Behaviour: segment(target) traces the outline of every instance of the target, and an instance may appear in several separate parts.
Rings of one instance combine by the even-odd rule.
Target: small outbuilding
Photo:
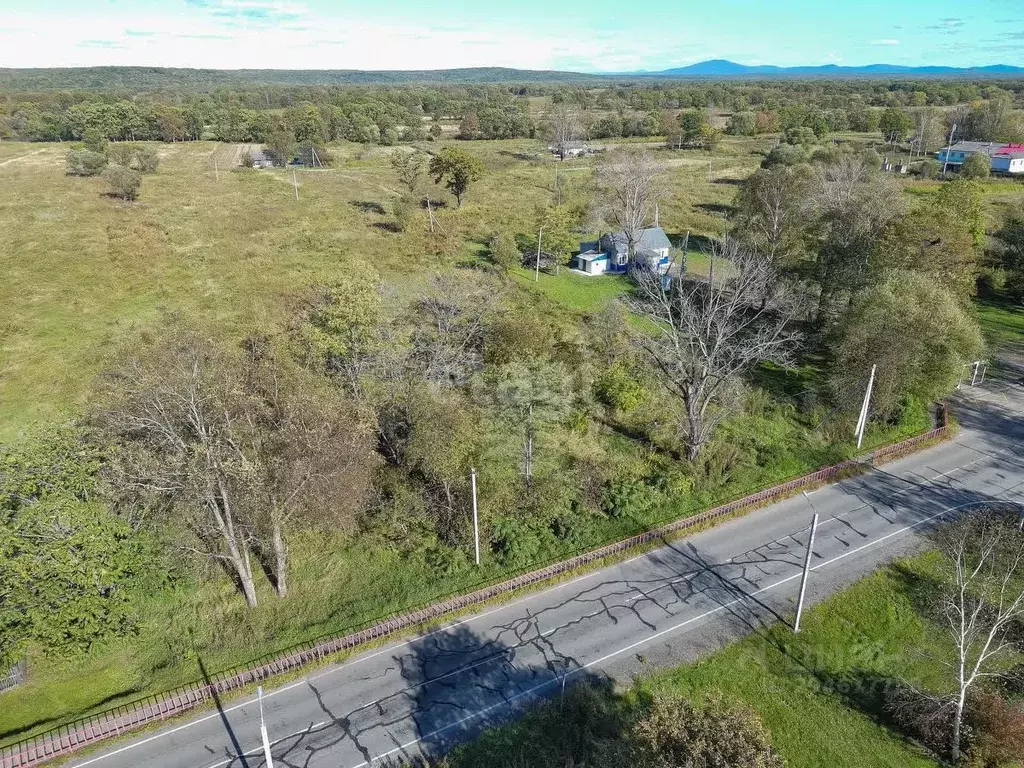
[[[249,154],[251,162],[251,167],[256,168],[271,168],[274,164],[272,157],[261,149],[259,150],[252,150]]]

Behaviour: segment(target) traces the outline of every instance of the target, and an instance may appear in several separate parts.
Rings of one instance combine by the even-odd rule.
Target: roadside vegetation
[[[983,341],[1012,343],[1020,328],[1019,196],[991,198],[991,180],[945,179],[919,194],[904,194],[920,183],[880,172],[881,118],[911,136],[902,88],[852,84],[799,99],[787,86],[728,86],[714,103],[736,105],[729,118],[704,109],[712,86],[592,91],[543,86],[527,100],[493,87],[334,92],[329,105],[302,91],[249,95],[247,108],[226,107],[212,94],[189,94],[176,106],[151,93],[132,108],[86,91],[65,104],[50,93],[16,94],[0,114],[0,135],[61,144],[0,143],[0,222],[8,233],[0,319],[0,588],[17,597],[0,604],[0,668],[27,658],[28,682],[0,696],[0,740],[7,742],[78,716],[200,678],[200,668],[223,669],[620,538],[853,455],[850,431],[872,363],[880,368],[866,446],[927,430],[934,402],[954,386],[962,363],[983,354]],[[675,267],[663,281],[650,274],[584,276],[568,268],[581,241],[622,230],[634,260],[640,230],[656,222],[667,231]],[[1012,109],[995,123],[981,119],[1013,95],[993,85],[935,84],[935,104],[984,96],[967,109],[980,130],[1014,130]],[[478,476],[482,558],[472,564],[470,470]],[[585,137],[599,153],[557,161],[545,147]],[[250,168],[261,145],[274,168]]]

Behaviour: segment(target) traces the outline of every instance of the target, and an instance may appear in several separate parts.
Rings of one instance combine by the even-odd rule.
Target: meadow
[[[489,173],[471,188],[463,211],[440,210],[448,241],[436,244],[429,236],[426,211],[419,211],[407,233],[393,233],[384,228],[401,190],[387,159],[394,150],[346,144],[331,147],[338,160],[333,169],[297,172],[299,200],[295,199],[290,170],[233,170],[234,146],[200,142],[157,145],[162,161],[157,173],[145,178],[139,202],[126,204],[104,197],[102,180],[65,176],[66,145],[0,143],[0,188],[0,227],[4,232],[4,278],[0,283],[0,440],[11,439],[30,424],[72,417],[82,410],[94,379],[132,333],[158,326],[164,316],[180,316],[237,339],[253,326],[282,328],[289,319],[290,299],[314,283],[341,279],[358,263],[370,263],[386,281],[400,286],[418,282],[430,269],[479,259],[484,243],[499,227],[527,233],[534,228],[537,208],[551,203],[555,162],[536,141],[473,142],[472,149],[485,160]],[[671,235],[720,233],[738,181],[758,167],[757,140],[728,141],[715,160],[714,181],[708,182],[704,153],[663,153],[670,194],[661,207],[661,221]],[[560,163],[564,195],[587,194],[593,159]],[[557,291],[551,296],[575,309],[593,308],[590,285],[580,290]],[[622,283],[610,278],[593,286],[600,299],[614,297]],[[428,182],[422,191],[444,201],[448,194]]]

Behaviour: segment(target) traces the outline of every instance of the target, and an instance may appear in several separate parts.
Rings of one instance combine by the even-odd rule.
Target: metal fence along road
[[[630,550],[690,529],[695,529],[744,509],[757,507],[789,496],[798,490],[830,481],[856,471],[865,465],[893,459],[912,452],[923,444],[946,438],[948,431],[945,409],[940,407],[937,429],[875,450],[859,460],[848,460],[760,491],[689,517],[684,518],[469,593],[455,596],[388,619],[347,634],[298,646],[262,663],[213,675],[210,679],[186,685],[172,691],[147,697],[85,718],[25,740],[0,751],[0,768],[28,768],[96,743],[188,711],[213,700],[214,696],[243,687],[324,659],[336,653],[352,649],[454,613]]]

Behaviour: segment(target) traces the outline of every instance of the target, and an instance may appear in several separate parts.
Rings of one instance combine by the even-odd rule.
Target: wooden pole
[[[539,280],[539,268],[543,227],[540,227],[538,235],[538,244],[536,257],[535,278],[535,282]]]
[[[295,169],[293,167],[293,185],[295,193],[295,198],[298,202],[299,198],[299,194],[297,186],[297,182],[296,173]]]

